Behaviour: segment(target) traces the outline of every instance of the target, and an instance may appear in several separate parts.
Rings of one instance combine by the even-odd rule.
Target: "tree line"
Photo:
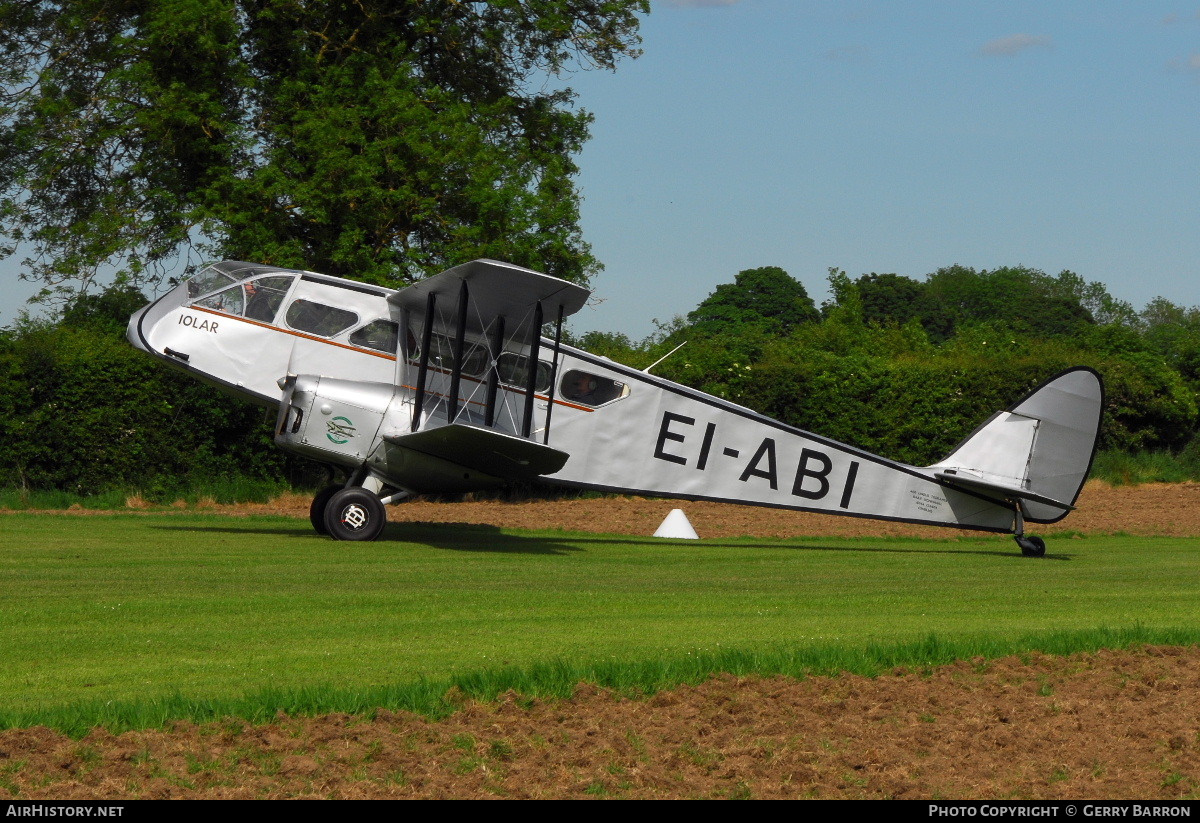
[[[1122,453],[1163,452],[1190,457],[1195,442],[1200,385],[1200,311],[1157,298],[1141,311],[1111,296],[1105,287],[1066,270],[1055,277],[1025,266],[985,270],[950,265],[919,279],[893,274],[868,273],[852,278],[839,269],[829,270],[830,300],[818,309],[801,284],[778,267],[750,268],[718,288],[691,313],[660,324],[657,333],[637,342],[621,334],[593,332],[578,336],[580,346],[643,369],[681,343],[685,346],[654,369],[654,373],[747,406],[788,423],[910,464],[923,465],[941,459],[987,415],[1006,407],[1058,371],[1074,365],[1090,365],[1103,375],[1107,391],[1100,449]]]
[[[1087,364],[1104,375],[1106,396],[1101,448],[1111,453],[1162,452],[1200,466],[1200,441],[1196,440],[1200,396],[1200,311],[1156,299],[1139,312],[1069,271],[1053,277],[1027,267],[978,271],[953,265],[921,280],[895,275],[829,273],[832,299],[817,308],[802,284],[775,266],[743,271],[685,316],[679,316],[639,342],[619,333],[586,332],[568,341],[636,368],[646,368],[682,342],[684,346],[653,369],[654,373],[757,410],[797,427],[912,464],[925,465],[943,457],[980,422],[1063,368]],[[0,488],[63,491],[86,496],[114,489],[139,492],[152,499],[171,500],[194,488],[237,478],[284,487],[321,483],[324,468],[281,452],[272,445],[273,411],[246,403],[161,365],[123,340],[126,319],[147,300],[133,286],[119,284],[97,295],[82,295],[52,319],[24,320],[0,332]]]

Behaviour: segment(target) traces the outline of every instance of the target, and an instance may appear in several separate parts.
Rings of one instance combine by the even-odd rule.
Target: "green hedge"
[[[270,443],[274,413],[227,397],[185,375],[171,371],[114,336],[92,328],[72,328],[60,325],[33,328],[0,336],[0,486],[37,489],[57,489],[89,496],[115,487],[141,490],[152,496],[172,495],[194,483],[232,477],[276,479],[289,473],[283,455]]]
[[[750,407],[792,425],[908,463],[923,465],[939,460],[991,413],[1006,407],[1056,372],[1076,364],[1094,367],[1103,375],[1107,392],[1101,447],[1113,453],[1196,452],[1197,393],[1165,358],[1134,346],[1108,345],[1100,354],[1073,342],[1017,340],[997,329],[975,328],[942,345],[933,345],[919,326],[881,328],[827,320],[785,336],[751,324],[737,334],[693,335],[687,346],[656,369],[656,373]],[[0,334],[0,488],[55,490],[88,496],[114,489],[138,490],[152,499],[185,498],[194,487],[250,480],[312,486],[319,481],[324,469],[275,449],[270,439],[274,412],[231,398],[136,351],[106,325],[36,325]],[[653,362],[661,353],[643,348],[627,359]],[[678,337],[657,342],[665,353]]]
[[[827,323],[782,339],[745,338],[739,351],[719,338],[690,340],[686,355],[659,371],[670,378],[739,403],[797,427],[918,466],[938,461],[991,414],[1009,406],[1048,378],[1072,365],[1094,367],[1105,380],[1106,400],[1100,447],[1125,452],[1181,449],[1194,438],[1198,413],[1196,393],[1164,359],[1142,351],[1098,354],[1061,341],[1012,340],[992,330],[979,330],[941,346],[933,346],[918,329],[841,326]]]

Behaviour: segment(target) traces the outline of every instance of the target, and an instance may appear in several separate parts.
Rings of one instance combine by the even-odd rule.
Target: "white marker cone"
[[[662,522],[653,536],[663,538],[690,539],[698,539],[698,536],[682,509],[673,509]]]

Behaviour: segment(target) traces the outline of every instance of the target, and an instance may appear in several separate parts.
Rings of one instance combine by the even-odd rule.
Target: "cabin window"
[[[468,342],[464,342],[464,349],[462,373],[470,375],[479,375],[483,373],[488,364],[487,350],[482,346],[476,345],[472,345]],[[451,342],[451,352],[453,350]]]
[[[439,334],[431,334],[429,367],[451,372],[454,362],[454,341],[449,337]],[[464,340],[463,366],[461,373],[465,375],[477,376],[483,373],[488,364],[488,353],[484,346]],[[410,338],[409,356],[410,362],[419,362],[420,353],[415,341]]]
[[[578,370],[570,370],[565,373],[560,388],[562,398],[584,405],[597,406],[627,396],[629,392],[629,385],[610,378]]]
[[[527,386],[528,378],[528,365],[529,361],[527,357],[510,353],[502,353],[497,362],[499,379],[503,384],[523,389]],[[549,391],[552,381],[552,365],[546,361],[538,360],[535,391],[545,393]]]
[[[272,323],[291,286],[293,278],[289,276],[266,276],[243,284],[246,300],[245,317],[268,323]]]
[[[358,322],[358,316],[355,312],[303,299],[296,299],[288,308],[286,314],[287,325],[294,329],[325,337],[331,337],[347,329]]]
[[[369,323],[351,334],[349,342],[354,345],[395,354],[397,345],[399,328],[397,323],[386,319],[380,319]]]

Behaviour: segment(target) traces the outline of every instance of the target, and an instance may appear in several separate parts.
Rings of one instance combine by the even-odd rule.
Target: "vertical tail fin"
[[[1071,510],[1090,469],[1098,438],[1104,397],[1100,375],[1089,367],[1076,367],[1058,374],[1006,410],[992,416],[939,463],[929,466],[940,480],[1002,499],[1021,501],[1025,519],[1040,523],[1057,522]]]

